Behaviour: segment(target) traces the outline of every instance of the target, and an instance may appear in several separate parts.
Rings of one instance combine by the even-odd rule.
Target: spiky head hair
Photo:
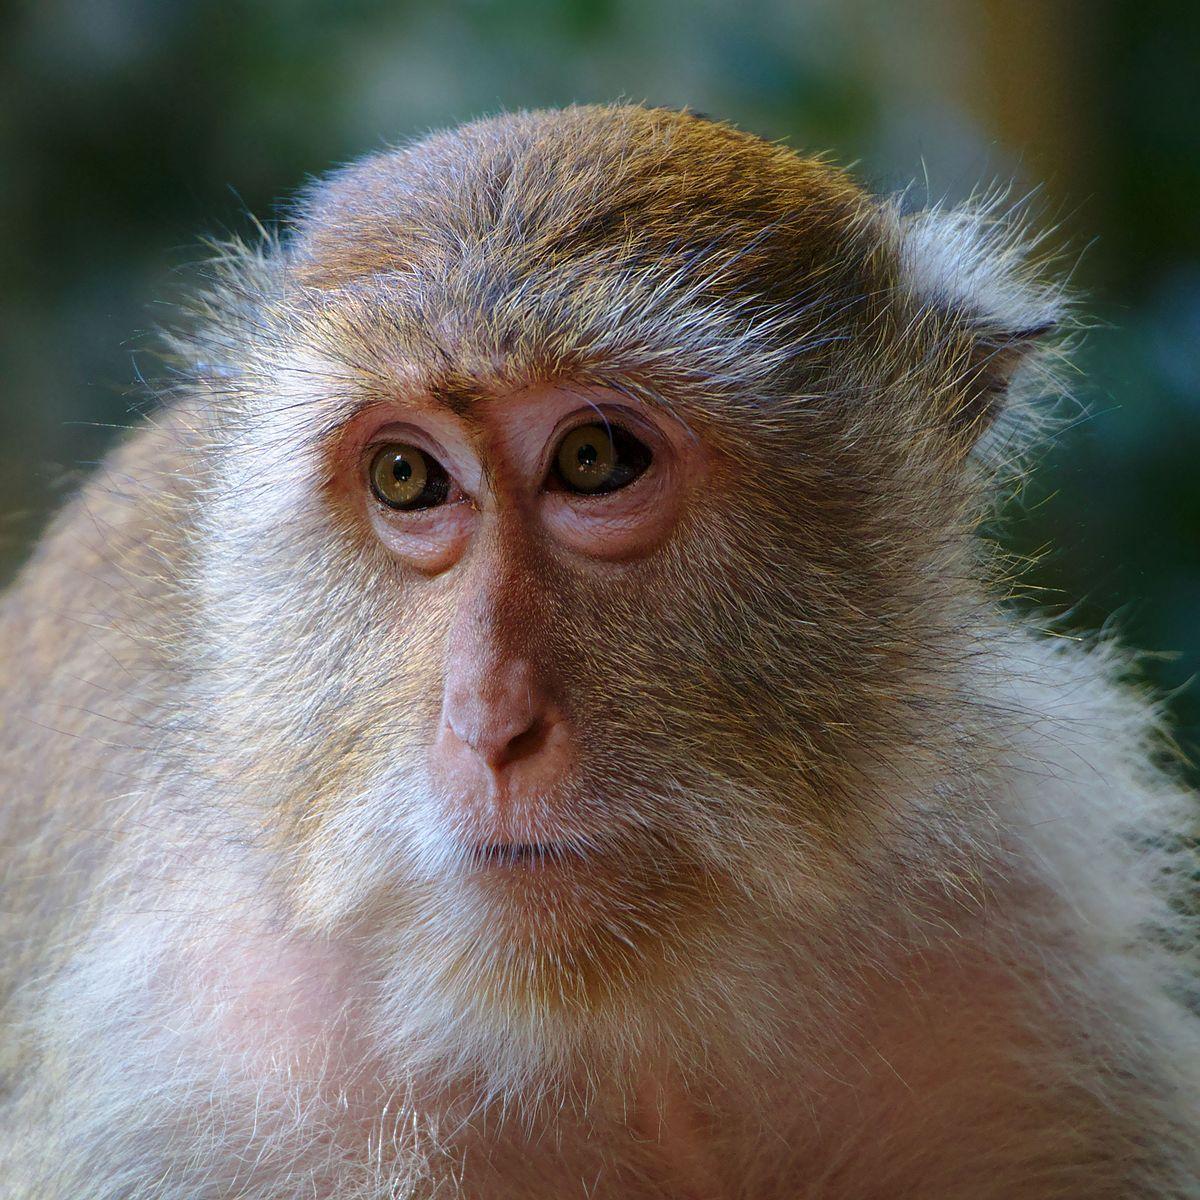
[[[470,393],[542,378],[651,384],[661,392],[696,386],[753,409],[774,398],[834,390],[852,404],[855,390],[916,399],[919,425],[970,445],[994,421],[1017,367],[1033,362],[1032,344],[1060,324],[1062,291],[1042,280],[1033,241],[997,198],[902,216],[896,203],[867,195],[843,170],[725,125],[684,112],[628,106],[590,106],[488,118],[355,163],[312,188],[302,203],[286,259],[293,284],[320,304],[337,294],[345,313],[391,289],[392,341],[399,355],[427,366],[429,382]]]

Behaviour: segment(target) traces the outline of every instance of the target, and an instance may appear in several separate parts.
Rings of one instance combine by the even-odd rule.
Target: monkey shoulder
[[[93,874],[111,854],[117,812],[148,775],[159,748],[172,684],[163,666],[164,648],[178,619],[178,587],[187,540],[185,516],[193,484],[179,468],[194,425],[179,408],[164,411],[138,429],[113,452],[55,518],[0,603],[0,877],[3,881],[0,977],[19,978],[53,941],[52,933],[89,888]]]

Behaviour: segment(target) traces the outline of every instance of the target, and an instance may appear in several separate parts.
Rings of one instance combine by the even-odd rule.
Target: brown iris
[[[646,470],[652,459],[651,451],[628,431],[617,425],[596,423],[578,427],[564,436],[557,449],[553,466],[553,476],[567,490],[582,494],[601,494],[615,491],[631,483]]]
[[[373,493],[382,503],[396,510],[409,511],[433,507],[444,502],[449,492],[449,478],[443,467],[428,454],[413,445],[404,443],[390,443],[380,447],[374,454],[369,469],[370,482]]]

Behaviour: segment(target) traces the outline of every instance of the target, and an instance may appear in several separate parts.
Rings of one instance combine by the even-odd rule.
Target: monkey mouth
[[[530,842],[526,843],[489,843],[477,844],[472,850],[472,865],[478,870],[525,870],[530,871],[577,866],[585,862],[589,856],[583,849],[562,843],[548,842]]]

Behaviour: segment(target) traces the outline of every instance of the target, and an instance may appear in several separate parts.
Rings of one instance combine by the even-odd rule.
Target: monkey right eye
[[[376,498],[390,508],[402,511],[414,511],[438,506],[445,502],[450,490],[450,477],[438,461],[414,445],[403,443],[390,443],[380,447],[375,453],[368,468],[371,489]]]

